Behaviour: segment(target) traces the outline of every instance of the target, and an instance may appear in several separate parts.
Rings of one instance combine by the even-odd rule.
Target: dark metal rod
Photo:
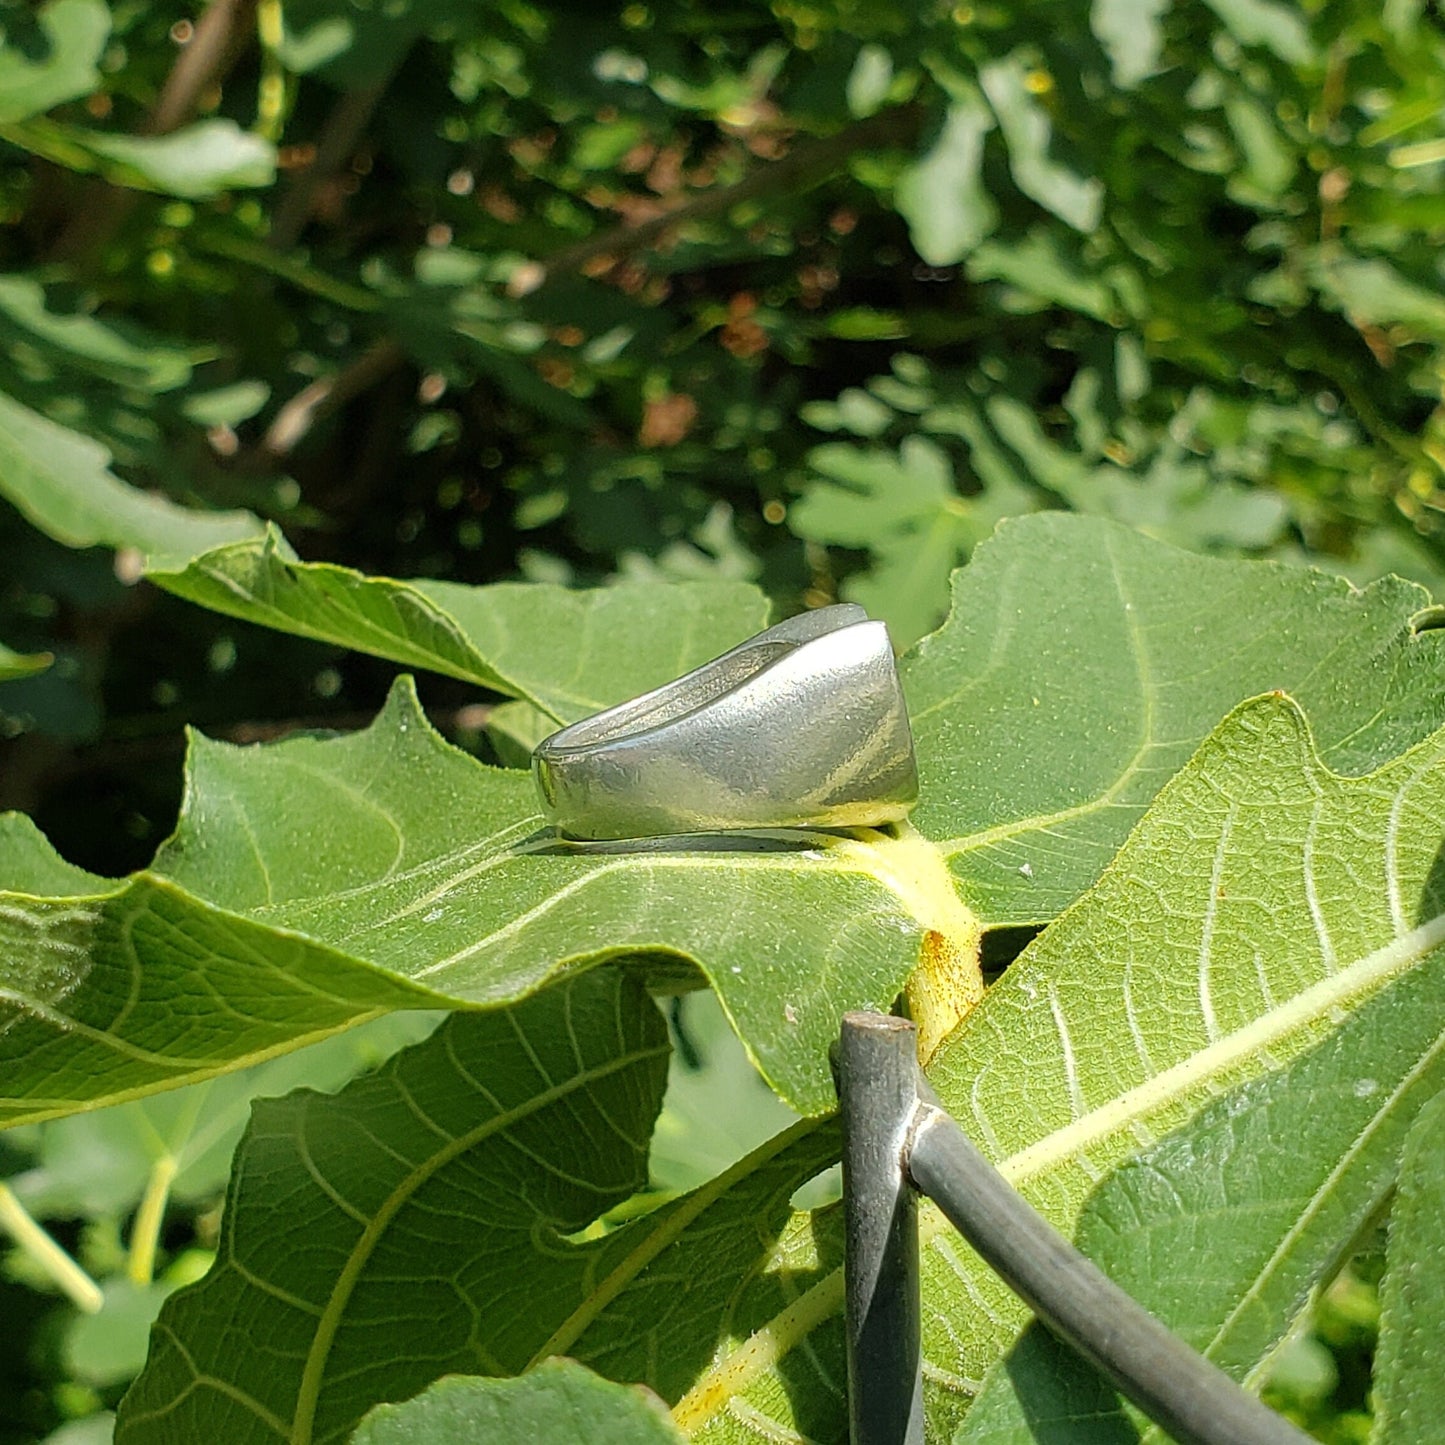
[[[1310,1438],[1251,1395],[1162,1324],[1076,1250],[1022,1198],[972,1144],[947,1112],[926,1100],[920,1104],[906,1154],[906,1168],[916,1186],[932,1198],[969,1243],[1050,1329],[1085,1357],[1181,1445],[1308,1445]]]
[[[919,1252],[915,1199],[902,1165],[908,1132],[919,1103],[914,1027],[905,1020],[873,1013],[849,1013],[844,1019],[836,1063],[844,1135],[845,1287],[851,1445],[923,1445]]]

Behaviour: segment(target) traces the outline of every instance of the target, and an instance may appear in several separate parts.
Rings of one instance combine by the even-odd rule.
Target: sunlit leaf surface
[[[1237,1370],[1252,1370],[1389,1185],[1392,1149],[1440,1071],[1445,909],[1438,859],[1445,830],[1445,731],[1372,774],[1347,779],[1323,766],[1293,703],[1267,698],[1236,711],[1166,788],[1097,886],[1026,951],[944,1047],[929,1072],[936,1089],[972,1137],[1044,1214],[1072,1234],[1098,1191],[1095,1230],[1130,1236],[1108,1244],[1123,1275]],[[825,1262],[823,1220],[801,1216],[752,1268],[708,1371],[690,1382],[676,1415],[700,1440],[757,1441],[793,1429],[824,1442],[846,1439],[841,1373],[841,1274]],[[932,1425],[945,1439],[1028,1315],[931,1209],[924,1218],[925,1373]],[[1254,1178],[1272,1129],[1290,1138],[1298,1179]],[[1128,1208],[1142,1217],[1158,1207],[1178,1232],[1168,1249],[1119,1222]],[[1206,1252],[1192,1222],[1219,1207],[1222,1248]],[[1167,1164],[1168,1199],[1187,1202],[1180,1220],[1149,1194]],[[811,1259],[815,1268],[790,1287],[784,1260]],[[1326,1095],[1339,1101],[1333,1118],[1304,1125]],[[1116,1184],[1109,1175],[1142,1149],[1151,1151]],[[1224,1089],[1240,1110],[1213,1102]]]
[[[764,628],[769,604],[757,589],[743,583],[636,584],[581,591],[550,585],[505,583],[484,587],[367,577],[345,567],[296,561],[277,534],[199,556],[182,570],[154,570],[153,579],[173,592],[229,615],[433,670],[530,701],[558,720],[571,721],[666,682]]]
[[[304,738],[247,750],[196,740],[180,829],[149,869],[120,884],[72,877],[38,838],[20,828],[7,852],[13,896],[0,918],[8,937],[10,1029],[0,1038],[9,1118],[40,1117],[188,1082],[265,1057],[389,1009],[500,1005],[570,969],[626,953],[643,957],[655,976],[703,971],[763,1074],[793,1107],[812,1114],[832,1106],[826,1052],[846,1008],[888,1006],[920,961],[968,979],[980,926],[1047,920],[1088,887],[1153,795],[1214,721],[1243,695],[1283,687],[1305,703],[1328,762],[1356,772],[1407,747],[1433,725],[1445,693],[1437,633],[1410,630],[1423,595],[1409,584],[1384,583],[1365,593],[1305,570],[1191,558],[1106,524],[1055,515],[1009,524],[958,577],[952,621],[903,660],[923,784],[915,829],[592,846],[560,844],[545,830],[528,777],[482,766],[441,742],[402,685],[373,727],[344,740]],[[267,543],[220,552],[283,579],[341,633],[373,617],[377,650],[424,651],[452,671],[514,670],[508,685],[568,716],[615,697],[624,676],[656,681],[735,640],[758,596],[749,589],[489,589],[440,591],[466,625],[409,586],[291,564]],[[543,646],[522,647],[524,617],[564,621]],[[204,557],[192,573],[215,580]],[[614,638],[617,651],[581,645]]]

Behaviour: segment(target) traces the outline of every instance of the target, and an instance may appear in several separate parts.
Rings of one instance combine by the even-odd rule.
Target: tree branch
[[[191,40],[181,51],[142,129],[142,134],[157,135],[169,133],[192,119],[207,88],[230,71],[251,41],[256,0],[212,0],[195,25]]]
[[[858,151],[910,141],[917,132],[921,112],[913,105],[890,109],[856,123],[832,136],[798,146],[782,159],[757,167],[732,185],[713,188],[663,214],[635,224],[623,224],[558,252],[544,262],[535,263],[508,287],[511,296],[524,296],[564,274],[574,273],[604,256],[618,263],[686,224],[722,216],[739,204],[787,190],[799,191],[817,185],[841,168]]]

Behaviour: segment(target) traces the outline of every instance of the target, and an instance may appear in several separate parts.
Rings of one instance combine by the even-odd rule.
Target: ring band
[[[873,826],[903,820],[917,798],[917,771],[908,716],[886,628],[852,603],[803,614],[770,628],[682,678],[562,729],[542,741],[533,752],[533,771],[546,815],[561,835],[581,841],[762,828]]]

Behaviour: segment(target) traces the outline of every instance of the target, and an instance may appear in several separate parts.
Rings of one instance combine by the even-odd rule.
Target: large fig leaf
[[[565,971],[626,952],[703,971],[769,1082],[803,1113],[831,1107],[825,1052],[845,1008],[888,1005],[919,965],[917,998],[941,997],[942,1033],[970,998],[979,926],[1051,917],[1090,883],[1159,784],[1242,689],[1294,686],[1311,701],[1328,760],[1352,772],[1394,755],[1428,730],[1445,697],[1439,636],[1411,628],[1425,595],[1393,581],[1364,593],[1304,570],[1193,559],[1107,524],[1057,516],[1006,526],[956,581],[954,620],[904,661],[924,787],[915,830],[589,848],[561,845],[544,833],[526,777],[481,767],[442,744],[403,695],[359,738],[238,750],[197,742],[181,831],[150,869],[121,884],[25,882],[57,865],[34,837],[0,853],[15,896],[0,915],[9,963],[1,988],[16,1021],[0,1039],[0,1105],[6,1118],[40,1117],[199,1079],[345,1027],[379,1009],[504,1004]],[[297,608],[318,636],[369,634],[377,652],[423,654],[448,670],[506,686],[565,718],[652,683],[725,646],[761,620],[761,596],[749,589],[418,588],[287,560],[271,540],[212,552],[181,572],[222,590],[227,558],[241,569],[246,616],[274,584],[279,616]]]
[[[1209,1105],[1192,1124],[1161,1140],[1113,1173],[1088,1201],[1078,1224],[1077,1243],[1109,1275],[1193,1345],[1238,1378],[1258,1380],[1260,1362],[1279,1343],[1307,1303],[1312,1287],[1336,1265],[1343,1242],[1355,1237],[1388,1197],[1406,1134],[1432,1112],[1420,1110],[1445,1085],[1445,951],[1438,950],[1371,1000],[1332,1038],[1276,1073],[1248,1082]],[[1109,1445],[1142,1437],[1157,1445],[1168,1438],[1145,1423],[1140,1431],[1117,1395],[1080,1357],[1035,1323],[993,1370],[955,1445],[1024,1445],[1053,1433],[1082,1445]],[[1411,1260],[1430,1259],[1428,1242],[1407,1240]],[[1438,1401],[1438,1352],[1418,1350],[1434,1374]],[[1413,1211],[1406,1206],[1405,1234],[1412,1232]]]
[[[573,720],[675,678],[765,626],[769,603],[760,591],[744,583],[628,584],[584,591],[543,584],[497,584],[483,587],[369,577],[338,565],[298,562],[274,530],[267,537],[212,550],[177,570],[152,570],[151,580],[190,600],[235,617],[433,670],[532,702],[559,721]]]
[[[33,676],[44,671],[50,666],[53,659],[49,654],[24,654],[18,653],[0,644],[0,682]]]
[[[954,577],[951,618],[904,660],[904,678],[919,756],[921,794],[913,823],[943,851],[966,903],[989,925],[1035,923],[1054,917],[1095,879],[1160,786],[1182,766],[1207,731],[1243,699],[1275,689],[1294,695],[1309,717],[1324,760],[1344,774],[1364,773],[1419,741],[1445,719],[1445,636],[1422,588],[1392,577],[1359,592],[1343,579],[1273,563],[1227,561],[1190,555],[1103,520],[1045,514],[1007,522]]]
[[[647,1142],[665,1083],[668,1047],[662,1015],[637,983],[614,970],[594,970],[509,1010],[450,1019],[434,1036],[334,1097],[304,1091],[258,1106],[238,1156],[215,1265],[203,1282],[170,1298],[155,1328],[148,1366],[122,1404],[117,1431],[119,1445],[184,1440],[323,1442],[344,1440],[373,1403],[410,1396],[444,1372],[515,1373],[545,1337],[546,1321],[565,1316],[587,1294],[598,1245],[568,1245],[566,1238],[646,1184]]]
[[[832,1105],[826,1058],[838,1015],[849,1007],[885,1006],[902,987],[928,934],[957,934],[969,926],[932,851],[915,838],[839,839],[824,835],[747,840],[747,846],[596,848],[560,844],[542,826],[529,776],[476,763],[431,731],[405,678],[372,728],[342,739],[297,738],[263,748],[241,748],[195,739],[180,827],[149,869],[117,884],[67,870],[31,828],[10,827],[12,892],[0,895],[0,946],[10,966],[1,999],[12,1016],[0,1040],[6,1121],[52,1115],[197,1080],[333,1032],[387,1009],[498,1005],[523,996],[570,969],[630,953],[672,972],[702,967],[765,1076],[800,1112],[819,1113]]]
[[[443,1372],[515,1374],[559,1353],[576,1353],[579,1337],[600,1328],[613,1354],[588,1362],[617,1378],[661,1374],[677,1393],[707,1362],[706,1346],[730,1304],[733,1282],[788,1221],[792,1188],[837,1153],[833,1128],[805,1122],[778,1136],[729,1173],[600,1238],[575,1239],[576,1232],[646,1180],[647,1136],[661,1100],[668,1051],[661,1017],[634,977],[605,968],[584,974],[502,1012],[452,1018],[435,1036],[397,1056],[382,1072],[328,1097],[307,1092],[260,1105],[238,1153],[216,1268],[202,1282],[170,1300],[155,1332],[150,1365],[125,1401],[118,1439],[132,1445],[214,1435],[239,1442],[341,1439],[359,1416],[380,1400],[405,1398]],[[666,1283],[630,1297],[633,1309],[644,1299],[660,1329],[678,1329],[676,1345],[633,1368],[618,1356],[630,1341],[608,1327],[610,1310],[650,1261],[670,1260]],[[247,1329],[273,1342],[268,1354],[245,1348]],[[286,1229],[275,1229],[276,1198],[287,1199]]]
[[[1263,1173],[1263,1206],[1216,1257],[1211,1310],[1240,1310],[1214,1329],[1233,1367],[1253,1366],[1388,1179],[1387,1153],[1370,1153],[1372,1133],[1403,1132],[1445,1031],[1445,729],[1378,771],[1356,779],[1332,773],[1317,753],[1300,712],[1287,698],[1264,698],[1236,710],[1165,789],[1094,889],[1037,939],[940,1050],[929,1074],[949,1109],[1034,1204],[1071,1234],[1095,1189],[1127,1159],[1198,1117],[1222,1090],[1270,1118],[1307,1117],[1325,1095],[1340,1100],[1339,1121],[1288,1134],[1288,1159]],[[711,1367],[690,1382],[675,1415],[698,1440],[845,1439],[840,1360],[841,1273],[824,1270],[787,1291],[777,1279],[775,1247],[740,1285]],[[946,1440],[989,1371],[1012,1345],[1027,1313],[931,1209],[925,1212],[925,1356],[931,1427]],[[1218,1154],[1201,1146],[1221,1120],[1209,1118],[1181,1142],[1157,1145],[1185,1211],[1205,1215],[1220,1184]],[[631,1326],[634,1354],[665,1349],[647,1318],[644,1273]],[[1351,1044],[1341,1032],[1375,999],[1380,1011]],[[799,1218],[784,1238],[817,1240],[821,1221]],[[1359,1156],[1361,1174],[1331,1185],[1331,1169]],[[1157,1254],[1133,1265],[1139,1275],[1162,1268]],[[1258,1314],[1250,1310],[1252,1280],[1263,1296]],[[1230,1111],[1237,1138],[1252,1126]],[[1177,1247],[1185,1270],[1198,1253]],[[573,1353],[589,1360],[587,1337]]]
[[[1226,1364],[1244,1370],[1265,1353],[1359,1220],[1378,1203],[1411,1111],[1436,1083],[1445,1014],[1445,885],[1438,860],[1445,827],[1445,729],[1387,767],[1357,780],[1334,775],[1319,759],[1298,710],[1286,699],[1264,698],[1233,713],[1162,794],[1097,887],[1031,947],[942,1051],[930,1072],[945,1101],[1029,1197],[1067,1230],[1082,1225],[1091,1245],[1123,1278],[1158,1272],[1153,1230],[1130,1224],[1163,1213],[1151,1191],[1162,1178],[1181,1213],[1170,1252],[1189,1270],[1202,1219],[1225,1219],[1210,1292],[1165,1270],[1150,1302],[1211,1339]],[[378,1227],[387,1278],[424,1303],[384,1319],[389,1364],[372,1383],[338,1367],[335,1397],[353,1411],[427,1377],[451,1368],[513,1373],[556,1353],[570,1354],[612,1378],[643,1381],[674,1402],[679,1423],[700,1440],[844,1439],[837,1211],[787,1217],[791,1191],[837,1155],[834,1126],[802,1122],[705,1187],[592,1243],[521,1245],[499,1260],[485,1236],[498,1200],[455,1187],[456,1171],[481,1167],[396,1105],[392,1077],[475,1114],[471,1088],[495,1089],[480,1063],[460,1078],[444,1041],[463,1029],[495,1028],[521,1012],[459,1019],[376,1080],[307,1104],[313,1127],[275,1142],[258,1126],[242,1153],[229,1210],[234,1265],[169,1305],[157,1339],[176,1333],[127,1404],[138,1432],[153,1408],[168,1423],[202,1393],[224,1412],[256,1394],[295,1441],[297,1387],[259,1373],[248,1351],[226,1346],[234,1321],[266,1320],[269,1339],[295,1307],[273,1301],[272,1273],[298,1254],[271,1226],[275,1194],[310,1201],[289,1217],[312,1243],[367,1229],[314,1151],[348,1158],[358,1101],[389,1097],[398,1125],[419,1136],[390,1167],[374,1151],[392,1145],[384,1129],[356,1172],[384,1195],[389,1170],[415,1172],[417,1149],[437,1150],[432,1177],[451,1207],[426,1211],[427,1232]],[[925,1216],[926,1355],[932,1432],[946,1440],[976,1387],[1014,1344],[1026,1314],[931,1210]],[[455,1293],[480,1254],[491,1294],[505,1300],[514,1275],[528,1308],[491,1311],[481,1360],[473,1316]],[[1290,1167],[1245,1179],[1242,1160],[1278,1136],[1288,1141]],[[253,1412],[194,1417],[237,1438],[275,1439],[275,1425],[237,1426]],[[347,1249],[331,1248],[312,1269],[321,1290],[347,1277]],[[594,971],[521,1007],[558,1008],[565,989],[625,985]],[[528,1188],[517,1229],[518,1240],[538,1241],[535,1195]],[[207,1388],[174,1362],[192,1358]],[[311,1341],[315,1308],[295,1326]],[[361,1308],[357,1331],[377,1323]]]

